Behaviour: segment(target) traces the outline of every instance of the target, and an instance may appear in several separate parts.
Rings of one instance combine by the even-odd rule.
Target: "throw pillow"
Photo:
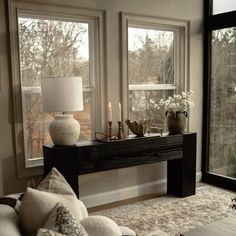
[[[82,219],[88,216],[87,210],[83,203],[79,200],[77,198],[73,191],[62,175],[54,168],[52,170],[45,178],[39,186],[39,190],[28,188],[27,189],[23,198],[19,214],[21,226],[25,234],[29,236],[36,235],[38,229],[42,227],[49,215],[52,210],[59,201],[68,208],[72,213],[78,222]]]
[[[76,236],[88,236],[83,226],[79,223],[76,220],[69,210],[64,206],[60,203],[58,203],[55,207],[50,214],[43,227],[44,228],[52,230],[61,233],[65,235]]]
[[[122,236],[121,232],[118,226],[113,220],[109,218],[104,216],[94,215],[95,216],[90,216],[80,221],[80,223],[85,229],[89,236]]]
[[[48,229],[40,228],[38,231],[36,236],[64,236],[66,235],[53,231]]]
[[[53,167],[46,177],[43,179],[37,187],[38,190],[54,193],[66,195],[71,195],[76,196],[74,192],[66,180],[60,172],[54,167]]]
[[[119,226],[119,228],[121,232],[122,236],[136,236],[136,233],[131,229],[127,227],[123,226]]]

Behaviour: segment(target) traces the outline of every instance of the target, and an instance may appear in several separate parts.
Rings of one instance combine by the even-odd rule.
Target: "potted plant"
[[[183,92],[180,94],[175,95],[171,97],[169,97],[165,100],[161,99],[157,105],[157,108],[163,108],[166,110],[167,126],[170,135],[171,134],[181,134],[184,132],[186,124],[186,119],[188,116],[189,109],[195,105],[191,99],[193,95],[193,91],[189,91],[191,92]]]

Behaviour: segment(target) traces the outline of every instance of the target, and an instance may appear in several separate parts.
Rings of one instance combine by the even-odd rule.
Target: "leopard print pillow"
[[[37,236],[65,236],[65,234],[62,234],[48,229],[40,228],[37,233]]]
[[[83,226],[78,222],[76,220],[65,206],[60,203],[57,203],[57,204],[50,214],[43,227],[44,229],[48,229],[52,231],[57,232],[63,235],[78,236],[88,236],[88,235]],[[48,234],[48,231],[46,235],[45,233],[45,236],[51,236],[51,234]],[[56,233],[55,236],[57,236]]]

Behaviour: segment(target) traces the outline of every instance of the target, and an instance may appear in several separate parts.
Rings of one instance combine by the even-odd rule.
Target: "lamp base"
[[[49,132],[53,143],[56,145],[64,146],[68,146],[75,145],[79,138],[80,132],[80,125],[78,121],[74,119],[72,114],[65,114],[61,115],[57,115],[51,123],[49,127]]]

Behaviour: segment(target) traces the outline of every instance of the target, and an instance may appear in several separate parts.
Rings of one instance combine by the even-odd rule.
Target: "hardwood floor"
[[[106,204],[94,207],[88,208],[88,212],[91,213],[97,212],[98,211],[103,210],[120,206],[127,205],[133,203],[139,202],[142,201],[147,200],[158,197],[165,195],[163,194],[149,194],[141,196],[140,196],[123,200]]]
[[[235,228],[236,226],[236,217],[235,215],[231,215],[231,216],[225,218],[204,226],[193,229],[188,232],[187,232],[182,235],[181,233],[181,236],[204,236],[202,235],[211,236],[235,236],[236,234]]]
[[[141,196],[140,196],[123,200],[106,204],[94,207],[88,208],[88,212],[91,213],[97,212],[98,211],[103,210],[120,206],[127,205],[133,203],[139,202],[142,201],[147,200],[158,197],[165,195],[166,194],[149,194]],[[205,185],[204,183],[200,182],[201,183],[197,183],[197,187],[199,187]]]

